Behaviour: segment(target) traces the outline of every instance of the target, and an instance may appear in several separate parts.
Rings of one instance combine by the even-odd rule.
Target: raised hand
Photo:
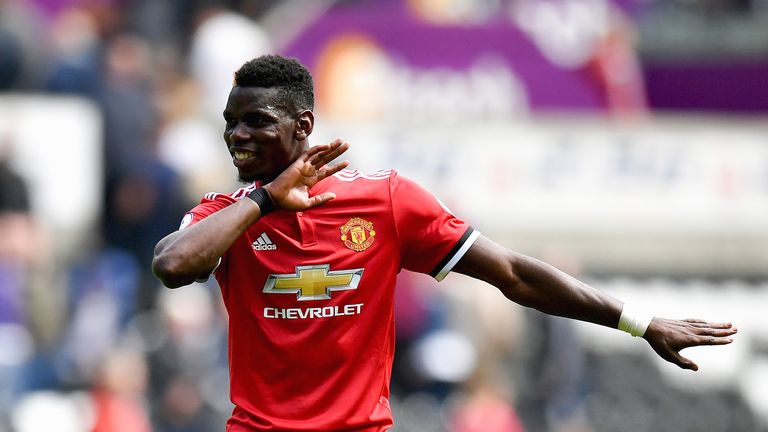
[[[724,345],[733,342],[732,336],[738,331],[731,323],[712,323],[701,320],[693,319],[677,320],[658,318],[654,318],[643,336],[659,356],[668,361],[677,365],[682,368],[696,371],[699,367],[693,361],[680,355],[679,351],[688,347],[707,345]]]
[[[343,169],[350,164],[347,160],[331,166],[326,165],[349,149],[349,143],[338,138],[329,144],[319,145],[311,148],[305,152],[292,164],[275,179],[263,187],[269,192],[276,207],[287,210],[302,211],[323,204],[336,197],[334,193],[328,192],[309,197],[309,188],[325,178]]]

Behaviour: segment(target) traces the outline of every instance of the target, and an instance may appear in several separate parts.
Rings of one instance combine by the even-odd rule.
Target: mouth
[[[230,151],[234,165],[239,168],[251,162],[256,157],[256,153],[248,150],[238,149],[236,150],[232,150]]]

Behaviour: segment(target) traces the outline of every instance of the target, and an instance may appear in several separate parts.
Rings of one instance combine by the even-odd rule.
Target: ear
[[[296,121],[297,125],[295,133],[295,136],[298,141],[302,141],[306,139],[312,132],[314,125],[314,115],[312,111],[306,110],[299,114]]]

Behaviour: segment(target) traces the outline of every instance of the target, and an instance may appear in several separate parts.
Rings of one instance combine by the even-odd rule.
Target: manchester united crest
[[[340,228],[341,234],[341,239],[346,247],[357,252],[361,252],[366,250],[373,244],[376,234],[375,230],[373,228],[373,223],[358,217],[356,217],[351,219]]]

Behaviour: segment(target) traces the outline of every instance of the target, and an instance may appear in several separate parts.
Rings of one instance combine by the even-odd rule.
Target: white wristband
[[[642,337],[647,329],[653,317],[653,315],[643,311],[635,306],[625,303],[619,320],[618,329],[626,332],[636,337]]]

